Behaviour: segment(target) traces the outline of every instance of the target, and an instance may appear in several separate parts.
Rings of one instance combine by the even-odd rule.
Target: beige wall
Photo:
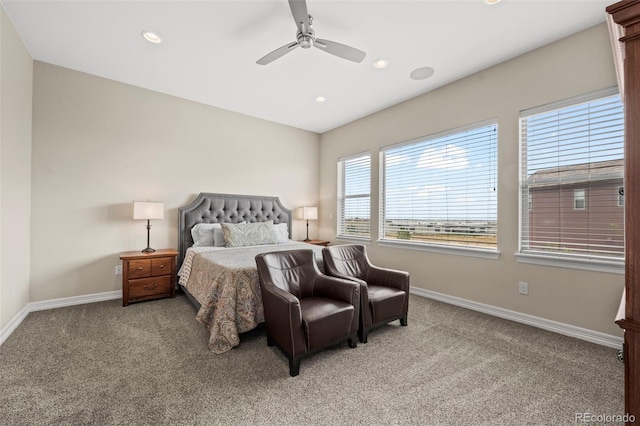
[[[0,331],[29,303],[30,216],[31,210],[31,132],[33,60],[0,4]]]
[[[132,200],[149,200],[165,202],[165,220],[152,222],[151,246],[155,248],[177,247],[178,208],[193,201],[199,192],[213,192],[279,196],[286,207],[291,208],[316,203],[319,184],[319,135],[304,131],[36,61],[34,71],[33,136],[32,176],[33,182],[32,212],[31,302],[121,289],[121,277],[114,276],[114,267],[119,263],[118,252],[146,248],[146,221],[132,221]],[[304,223],[294,220],[294,238],[303,238]]]
[[[408,270],[412,275],[413,286],[614,335],[621,335],[621,331],[613,322],[624,284],[623,275],[590,272],[517,263],[514,255],[518,250],[518,119],[520,110],[617,85],[606,24],[602,24],[476,74],[321,135],[320,196],[320,234],[322,238],[334,240],[336,231],[336,164],[339,157],[365,151],[372,152],[372,228],[376,230],[369,251],[373,259],[382,265]],[[376,245],[378,212],[378,155],[380,147],[478,122],[497,117],[499,128],[498,243],[501,255],[498,261],[385,247]],[[529,282],[529,296],[518,295],[518,281]]]
[[[598,26],[327,133],[322,136],[43,63],[34,63],[2,10],[0,18],[0,222],[0,330],[29,302],[103,292],[120,289],[120,277],[113,275],[120,251],[141,249],[147,244],[144,223],[131,220],[131,201],[150,199],[166,203],[165,220],[152,222],[151,246],[158,248],[177,245],[177,208],[192,201],[200,191],[278,195],[289,208],[320,202],[320,221],[311,224],[310,237],[335,238],[336,161],[338,157],[368,150],[373,153],[372,194],[378,191],[378,149],[383,146],[495,117],[499,123],[499,261],[380,247],[374,241],[368,248],[376,263],[411,271],[414,286],[619,336],[620,331],[612,322],[623,286],[623,276],[516,263],[518,220],[518,111],[616,84],[606,25]],[[517,295],[517,281],[529,281],[529,296]],[[304,236],[304,223],[294,223],[294,238]],[[372,219],[377,222],[378,199],[373,196]],[[33,122],[30,114],[33,89]]]

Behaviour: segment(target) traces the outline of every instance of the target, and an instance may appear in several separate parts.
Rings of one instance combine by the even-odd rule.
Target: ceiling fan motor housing
[[[314,39],[311,35],[307,34],[303,34],[299,33],[297,37],[297,41],[300,46],[301,47],[307,49],[313,46]]]
[[[315,32],[313,28],[312,28],[310,24],[306,32],[297,32],[297,41],[300,47],[307,49],[313,46],[313,44],[315,41]],[[312,20],[311,16],[308,17]]]

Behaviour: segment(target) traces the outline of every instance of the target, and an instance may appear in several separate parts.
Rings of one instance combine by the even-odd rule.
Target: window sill
[[[371,242],[371,238],[365,237],[342,236],[341,236],[340,235],[336,236],[336,241],[341,241],[345,243],[356,244],[370,244]]]
[[[623,260],[586,259],[573,258],[527,253],[515,253],[516,260],[520,263],[533,264],[538,265],[564,268],[577,269],[599,272],[617,274],[625,274],[625,265]]]
[[[400,248],[413,250],[456,255],[481,258],[495,260],[499,259],[501,253],[496,250],[485,249],[469,247],[456,247],[440,245],[429,245],[422,243],[416,243],[385,240],[378,240],[377,242],[378,246]]]

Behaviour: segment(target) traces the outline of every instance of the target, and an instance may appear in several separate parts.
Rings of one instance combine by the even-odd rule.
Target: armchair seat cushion
[[[307,350],[310,351],[324,346],[339,339],[343,336],[350,334],[350,329],[354,313],[354,309],[353,305],[333,299],[318,297],[309,297],[300,300],[300,307],[302,314],[302,320],[306,336],[307,346]]]
[[[405,301],[406,293],[403,291],[395,288],[372,285],[368,285],[367,289],[369,302],[371,308],[372,316],[374,323],[382,322],[392,318],[397,318],[400,312],[402,312]]]

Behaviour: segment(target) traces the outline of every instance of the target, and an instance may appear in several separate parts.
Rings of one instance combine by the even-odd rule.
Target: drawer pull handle
[[[144,288],[146,290],[151,290],[156,288],[157,287],[157,283],[155,283],[151,285],[145,285]]]
[[[138,267],[138,268],[136,269],[140,271],[144,269],[142,267]]]
[[[164,264],[161,264],[160,267],[161,269],[164,268]]]

